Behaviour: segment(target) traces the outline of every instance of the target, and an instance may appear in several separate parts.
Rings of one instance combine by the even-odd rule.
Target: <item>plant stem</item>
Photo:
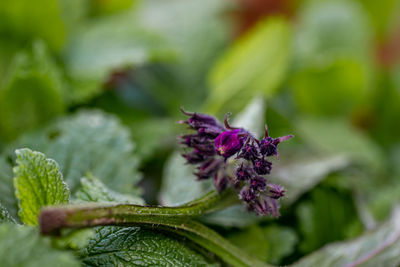
[[[165,207],[143,206],[128,204],[98,204],[72,205],[46,208],[41,213],[39,218],[41,231],[44,234],[53,234],[58,232],[63,228],[78,228],[111,225],[122,226],[120,225],[155,227],[170,231],[186,237],[212,252],[229,264],[233,266],[266,266],[265,264],[253,259],[241,251],[222,237],[219,234],[198,222],[193,221],[192,218],[227,207],[238,202],[237,197],[231,190],[227,190],[220,194],[215,191],[210,192],[203,197],[183,205],[175,207]]]

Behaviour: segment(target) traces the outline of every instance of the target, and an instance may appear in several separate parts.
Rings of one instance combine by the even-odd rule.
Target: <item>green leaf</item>
[[[348,167],[350,162],[347,157],[339,155],[333,156],[314,156],[306,158],[304,157],[291,162],[286,162],[282,161],[274,163],[274,166],[270,178],[272,182],[283,185],[287,192],[286,196],[282,201],[287,205],[289,205],[296,201],[302,194],[310,190],[322,180],[327,177],[328,174]]]
[[[306,142],[322,153],[327,154],[341,154],[347,156],[355,163],[361,164],[372,170],[378,170],[382,167],[384,155],[381,150],[373,141],[353,127],[346,121],[338,119],[320,119],[309,117],[305,117],[297,120],[297,125],[296,132],[303,137]]]
[[[373,231],[367,232],[361,236],[353,240],[345,242],[341,242],[329,245],[305,257],[292,266],[294,267],[309,266],[319,266],[323,267],[327,266],[331,267],[340,266],[363,266],[367,267],[381,266],[394,267],[400,265],[400,258],[398,257],[400,249],[400,210],[397,206],[394,211],[390,220],[380,226]]]
[[[138,160],[133,154],[135,146],[131,140],[130,134],[127,128],[123,126],[117,117],[95,110],[85,110],[59,120],[50,125],[43,130],[21,137],[14,146],[19,147],[29,147],[36,150],[41,151],[58,162],[61,170],[72,193],[78,189],[80,184],[79,180],[88,173],[92,174],[113,190],[124,192],[130,192],[139,191],[133,187],[141,178],[137,170]]]
[[[128,67],[137,66],[154,61],[169,61],[172,56],[172,51],[169,47],[168,43],[156,33],[140,28],[131,12],[110,16],[92,21],[81,27],[71,40],[66,49],[66,63],[67,71],[72,81],[74,86],[71,86],[71,97],[73,102],[82,102],[100,92],[102,84],[106,82],[112,72],[116,70],[120,70]]]
[[[124,195],[111,190],[106,187],[101,181],[94,177],[90,175],[81,179],[81,188],[76,192],[75,196],[79,201],[90,202],[114,202],[130,204],[134,204],[143,205],[144,203],[143,199],[135,196],[128,195]]]
[[[80,251],[79,255],[81,259],[86,266],[103,266],[107,265],[118,266],[211,266],[217,266],[219,265],[209,263],[205,258],[188,247],[181,241],[175,240],[163,234],[141,229],[137,227],[101,227],[96,230],[96,237],[90,241],[88,247]]]
[[[210,82],[211,92],[206,107],[209,112],[214,113],[221,110],[222,107],[227,108],[234,111],[239,110],[256,95],[263,95],[270,98],[278,88],[284,77],[288,64],[290,40],[290,31],[288,22],[281,18],[270,18],[261,22],[245,36],[238,40],[230,50],[219,60],[211,71],[210,76]]]
[[[46,267],[56,266],[65,267],[72,267],[79,266],[79,262],[74,257],[72,253],[64,252],[56,250],[50,246],[50,240],[47,238],[40,237],[36,230],[27,226],[21,226],[10,224],[2,224],[0,227],[0,259],[2,266]]]
[[[14,179],[14,183],[16,190],[16,195],[19,200],[19,214],[22,221],[29,225],[38,225],[38,215],[41,208],[50,205],[55,205],[68,203],[69,197],[69,190],[64,181],[58,165],[53,159],[47,159],[45,155],[39,152],[33,151],[29,149],[20,149],[16,151],[17,159],[17,166],[13,169],[15,177]]]
[[[226,227],[234,227],[241,228],[249,226],[263,219],[262,217],[253,212],[248,211],[243,204],[239,204],[227,208],[223,210],[204,215],[199,219],[207,224],[216,225]]]
[[[195,170],[192,166],[186,163],[184,158],[178,152],[174,152],[169,158],[165,166],[163,176],[163,182],[159,196],[162,204],[167,206],[183,204],[196,199],[204,195],[213,189],[214,187],[211,180],[197,181],[196,176],[193,174]]]
[[[299,246],[300,250],[304,253],[308,253],[315,250],[328,243],[339,240],[347,239],[355,236],[362,231],[362,227],[361,223],[358,219],[356,210],[349,192],[342,192],[329,188],[315,188],[311,193],[311,200],[307,200],[300,203],[296,210],[297,215],[302,236]]]
[[[7,158],[3,156],[0,159],[0,202],[8,211],[13,218],[18,218],[18,206],[17,199],[15,196],[15,192],[13,182],[13,176],[12,167],[11,163],[7,162]]]
[[[234,244],[248,252],[251,255],[269,263],[275,264],[279,264],[280,260],[294,251],[298,239],[295,233],[291,228],[274,225],[263,227],[254,224],[253,226],[236,233],[229,235],[229,240]]]
[[[300,110],[312,115],[321,114],[335,116],[341,115],[346,116],[356,108],[362,106],[366,102],[374,81],[372,41],[372,34],[367,15],[360,4],[355,1],[327,0],[329,1],[309,1],[300,8],[297,34],[294,49],[295,66],[290,85],[293,89],[297,105]]]
[[[54,63],[49,56],[44,43],[40,42],[35,42],[33,46],[33,51],[31,54],[23,52],[19,53],[15,57],[8,75],[5,80],[4,86],[0,91],[0,136],[7,140],[14,139],[20,134],[25,131],[43,124],[63,112],[64,106],[62,94],[63,90],[60,75]]]
[[[0,223],[7,222],[15,222],[14,220],[9,213],[6,208],[1,205],[1,202],[0,205]]]
[[[6,39],[13,39],[22,44],[26,43],[38,38],[45,40],[53,51],[62,48],[66,36],[64,23],[61,17],[61,11],[58,1],[48,0],[31,1],[27,0],[17,0],[13,1],[1,1],[0,6],[0,32]]]

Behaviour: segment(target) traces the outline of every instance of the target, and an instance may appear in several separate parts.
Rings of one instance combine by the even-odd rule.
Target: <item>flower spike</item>
[[[245,202],[249,210],[253,210],[260,215],[271,215],[275,217],[279,217],[279,205],[277,201],[285,195],[285,189],[278,185],[267,183],[267,179],[263,176],[270,174],[272,167],[272,162],[266,159],[275,155],[279,157],[277,147],[280,143],[294,137],[291,135],[275,138],[270,137],[266,124],[264,137],[260,140],[256,138],[248,131],[242,128],[232,127],[228,120],[230,113],[225,114],[224,125],[220,124],[216,118],[209,115],[192,112],[188,112],[181,108],[181,112],[189,118],[178,122],[187,125],[197,133],[184,135],[180,137],[180,143],[191,150],[191,152],[183,154],[189,164],[197,165],[195,174],[199,180],[212,179],[217,191],[221,192],[230,186],[238,191],[239,198]],[[232,164],[238,166],[232,169]]]

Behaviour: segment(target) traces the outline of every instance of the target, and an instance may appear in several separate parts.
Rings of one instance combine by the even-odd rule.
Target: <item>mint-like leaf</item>
[[[100,111],[94,110],[85,110],[59,120],[44,129],[36,133],[22,136],[18,141],[15,147],[27,147],[44,153],[57,161],[68,185],[72,193],[75,192],[80,185],[80,179],[88,173],[92,174],[113,190],[132,193],[134,190],[134,184],[138,182],[141,177],[137,172],[138,160],[133,154],[135,146],[131,139],[128,129],[124,127],[118,118]]]
[[[22,221],[29,225],[38,225],[38,215],[41,208],[45,206],[68,203],[69,197],[69,190],[67,186],[63,181],[63,178],[57,163],[51,159],[47,159],[43,153],[32,151],[29,149],[20,149],[16,151],[17,159],[16,161],[18,165],[13,169],[15,177],[14,179],[14,183],[16,191],[16,195],[19,200],[19,214]]]
[[[79,262],[75,259],[73,255],[67,252],[57,251],[50,246],[50,240],[47,238],[40,237],[37,232],[33,228],[26,226],[21,226],[10,224],[2,224],[0,227],[0,258],[1,266],[13,266],[36,267],[49,267],[54,266],[67,267],[71,266],[72,267],[79,266]]]
[[[163,234],[141,229],[137,227],[102,227],[97,229],[96,237],[90,241],[88,247],[80,251],[80,256],[83,262],[87,266],[215,266],[208,263],[202,255],[198,254],[182,243]]]
[[[90,175],[81,179],[81,188],[76,192],[75,197],[79,200],[87,202],[115,202],[122,203],[137,204],[141,205],[145,203],[141,198],[134,196],[121,194],[114,191],[106,187],[101,181],[94,177]]]

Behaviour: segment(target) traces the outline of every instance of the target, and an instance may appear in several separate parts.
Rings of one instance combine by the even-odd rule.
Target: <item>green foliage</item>
[[[17,0],[15,1],[2,1],[0,4],[0,33],[3,37],[16,39],[20,43],[34,40],[38,38],[45,40],[52,50],[58,50],[63,46],[65,39],[65,24],[62,19],[58,1],[46,0],[39,0],[41,2],[25,0]]]
[[[136,22],[134,17],[130,13],[126,13],[100,19],[94,22],[88,24],[75,34],[73,38],[66,48],[66,65],[68,73],[72,81],[71,92],[71,102],[82,102],[100,93],[102,84],[105,83],[114,70],[122,70],[134,66],[138,66],[153,61],[160,61],[172,58],[172,51],[168,47],[168,43],[158,35],[152,32],[139,27],[135,26]]]
[[[73,193],[79,188],[79,180],[89,172],[111,188],[123,192],[134,192],[133,185],[139,181],[140,177],[137,171],[138,159],[133,155],[134,145],[131,140],[130,133],[115,116],[109,115],[99,111],[91,110],[93,111],[86,110],[64,118],[57,121],[40,131],[26,135],[19,139],[15,146],[18,147],[29,147],[36,150],[41,151],[58,162],[67,183]]]
[[[7,140],[13,139],[20,134],[25,131],[43,124],[63,112],[64,108],[63,95],[63,90],[60,75],[56,66],[46,50],[44,43],[40,42],[34,42],[32,53],[21,52],[15,56],[13,63],[4,84],[0,88],[0,136]]]
[[[210,76],[210,83],[211,91],[207,106],[208,111],[214,113],[221,110],[222,107],[235,111],[239,110],[256,95],[262,95],[270,97],[276,92],[282,81],[288,65],[290,37],[290,27],[285,19],[279,18],[273,18],[262,21],[249,33],[241,39],[222,57],[211,71]],[[258,54],[253,52],[258,50]]]
[[[400,235],[399,222],[400,215],[398,207],[396,208],[390,220],[373,231],[365,234],[354,240],[350,241],[333,244],[325,247],[301,260],[292,266],[298,267],[303,266],[372,266],[398,266],[400,262],[398,256],[400,248],[400,243],[399,239]],[[328,228],[331,230],[334,228]]]
[[[13,219],[5,207],[3,207],[0,203],[0,223],[6,222],[10,222],[14,221]]]
[[[38,225],[38,217],[40,209],[49,205],[58,205],[68,203],[70,191],[64,181],[58,165],[53,159],[47,159],[45,155],[39,152],[33,151],[29,149],[21,149],[16,151],[17,159],[17,167],[14,168],[14,184],[16,191],[16,195],[19,201],[19,215],[22,221],[29,225]]]
[[[354,162],[364,165],[371,170],[379,170],[382,166],[383,155],[381,150],[377,145],[361,132],[356,129],[346,121],[339,119],[332,119],[328,120],[306,117],[297,121],[297,131],[311,146],[315,147],[318,151],[329,154],[340,154],[348,156]]]
[[[297,35],[295,45],[295,70],[291,78],[291,82],[299,109],[313,115],[321,114],[333,116],[345,115],[352,111],[366,102],[371,90],[371,84],[373,80],[372,59],[370,55],[372,34],[370,30],[368,18],[361,6],[354,1],[309,1],[301,8]]]
[[[345,192],[335,192],[329,188],[317,188],[311,192],[311,200],[307,201],[301,202],[297,208],[297,213],[300,229],[302,235],[300,244],[300,248],[303,253],[308,253],[330,242],[353,237],[357,235],[361,232],[362,226],[357,217],[355,207],[348,204],[351,203],[351,196]]]
[[[287,191],[287,196],[283,201],[284,204],[289,205],[294,203],[301,195],[314,187],[331,173],[343,169],[349,165],[349,161],[346,157],[339,155],[334,156],[321,156],[319,157],[315,156],[307,158],[296,159],[291,162],[290,161],[285,164],[277,162],[273,174],[271,174],[271,181],[283,185]]]
[[[147,266],[151,265],[156,266],[193,266],[193,262],[198,266],[216,266],[215,264],[211,264],[203,257],[184,245],[183,243],[168,237],[163,234],[141,229],[136,227],[103,227],[96,230],[96,238],[92,239],[89,244],[84,250],[80,251],[80,256],[85,266],[111,265],[116,266],[122,265],[127,266]],[[98,244],[102,244],[99,248]]]
[[[11,224],[0,224],[0,258],[2,266],[15,266],[38,267],[54,266],[54,264],[61,267],[74,267],[79,265],[78,261],[71,253],[59,251],[51,247],[49,238],[40,237],[37,232],[33,228],[26,226],[22,226]]]
[[[12,165],[8,162],[6,157],[1,157],[0,160],[0,204],[4,206],[13,218],[17,218],[18,209],[18,205],[13,184],[13,178]]]
[[[141,198],[134,196],[121,194],[107,188],[101,181],[94,177],[90,175],[81,179],[81,186],[79,190],[75,194],[75,198],[81,201],[86,202],[111,202],[126,203],[142,205],[145,203]]]
[[[245,250],[255,257],[273,264],[278,264],[282,258],[292,253],[298,240],[298,239],[294,231],[289,228],[273,225],[265,227],[254,225],[248,228],[247,228],[240,232],[232,234],[229,238],[229,240],[239,247]]]

